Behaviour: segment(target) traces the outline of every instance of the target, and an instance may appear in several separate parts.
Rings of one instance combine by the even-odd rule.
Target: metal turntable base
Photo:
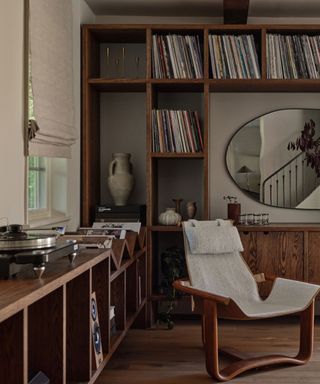
[[[30,234],[22,231],[22,226],[18,225],[10,225],[8,230],[0,234],[0,279],[6,279],[14,276],[29,264],[32,264],[34,272],[38,278],[41,278],[45,270],[46,263],[51,262],[61,257],[68,256],[70,263],[73,263],[79,249],[77,242],[73,240],[60,240],[52,235],[46,235]]]

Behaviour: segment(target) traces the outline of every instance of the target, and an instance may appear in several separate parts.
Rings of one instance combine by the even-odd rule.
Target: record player
[[[39,234],[24,232],[22,226],[17,224],[13,224],[6,227],[0,227],[0,279],[6,279],[14,276],[23,269],[32,265],[37,278],[41,278],[46,268],[46,263],[51,262],[61,257],[68,256],[70,263],[73,263],[78,251],[78,243],[74,240],[60,240],[55,235],[47,234]]]

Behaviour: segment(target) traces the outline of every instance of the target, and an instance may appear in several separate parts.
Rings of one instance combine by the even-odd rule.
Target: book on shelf
[[[228,34],[218,35],[213,34],[209,36],[209,52],[211,65],[212,75],[214,79],[258,79],[261,77],[258,57],[253,35],[230,35]]]
[[[267,78],[272,79],[320,79],[320,35],[301,35],[267,34]]]
[[[152,112],[152,148],[153,152],[165,152],[188,153],[193,153],[202,152],[204,149],[199,116],[197,111],[178,110],[158,109],[154,109]]]
[[[167,78],[172,79],[198,79],[203,78],[203,66],[201,49],[199,35],[184,35],[170,34],[164,35],[154,34],[152,37],[152,67],[153,77],[157,79]]]

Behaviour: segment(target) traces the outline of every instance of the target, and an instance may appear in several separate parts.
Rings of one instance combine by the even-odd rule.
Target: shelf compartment
[[[227,25],[225,29],[219,29],[221,28],[216,29],[215,27],[209,29],[209,45],[210,43],[210,36],[216,35],[221,36],[235,36],[252,35],[253,37],[255,47],[257,56],[257,65],[259,68],[259,73],[260,77],[258,78],[252,78],[257,80],[262,77],[262,32],[261,28],[251,28],[245,29],[247,28],[236,29],[230,28],[229,29]],[[210,79],[213,79],[212,65],[211,60],[210,50],[208,46],[209,54],[209,75]],[[219,50],[222,57],[221,61],[225,63],[224,66],[228,66],[227,63],[228,61],[226,57],[224,52],[221,52],[220,47]],[[223,76],[222,80],[226,79],[231,80],[237,80],[241,78],[229,79]],[[245,57],[248,57],[247,53],[245,53]],[[234,61],[230,58],[229,62]],[[239,60],[241,63],[241,59],[239,56]],[[234,63],[236,67],[236,60]],[[251,78],[245,78],[248,80]],[[233,58],[233,52],[232,55]]]
[[[266,34],[266,60],[267,78],[280,80],[285,79],[289,80],[294,79],[301,79],[320,80],[319,75],[318,61],[319,49],[318,42],[320,29],[317,31],[313,30],[297,31],[290,33],[286,30],[279,31],[273,30],[268,30]]]
[[[137,292],[138,308],[143,303],[147,296],[147,290],[146,292],[147,282],[147,268],[146,253],[144,252],[137,260],[137,288]]]
[[[60,287],[54,291],[33,304],[28,309],[28,339],[29,361],[29,370],[33,372],[42,371],[49,379],[51,384],[59,384],[63,382],[64,358],[64,350],[63,346],[64,334],[64,287]]]
[[[197,212],[195,218],[199,219],[203,218],[205,195],[205,179],[203,163],[203,159],[199,158],[195,158],[190,161],[190,158],[176,160],[175,158],[163,158],[159,159],[153,159],[153,171],[157,180],[157,184],[155,190],[156,199],[155,199],[152,223],[154,224],[158,223],[158,216],[168,207],[174,207],[173,199],[178,198],[182,198],[181,210],[182,218],[187,217],[186,204],[189,201],[195,201],[197,206]],[[170,184],[170,188],[166,187]]]
[[[90,77],[125,78],[146,78],[146,29],[132,26],[113,28],[112,29],[107,26],[88,25],[83,27],[83,33],[84,49],[90,47],[90,53],[88,61],[86,63],[87,67],[86,69]],[[136,59],[139,58],[138,65]]]
[[[66,372],[67,382],[86,382],[90,380],[90,359],[89,359],[92,340],[90,336],[90,320],[89,316],[90,312],[90,275],[89,271],[87,271],[66,284],[66,299],[67,303],[66,308],[67,312],[66,321],[67,333],[66,346],[67,364],[66,362],[67,374]]]
[[[136,312],[138,308],[138,286],[137,261],[134,261],[126,270],[126,320]]]
[[[153,78],[162,79],[166,79],[175,76],[179,79],[184,76],[188,76],[187,79],[191,79],[202,76],[204,71],[204,30],[200,28],[199,29],[187,28],[171,28],[169,24],[166,29],[158,28],[156,27],[152,29],[152,62],[152,71],[154,69]],[[194,37],[192,41],[188,41],[185,37],[187,35]],[[200,61],[198,58],[198,53],[200,53]],[[197,49],[193,48],[197,45]],[[174,38],[176,35],[177,39]]]
[[[96,293],[97,306],[101,336],[102,350],[104,354],[108,354],[110,349],[110,332],[109,309],[109,285],[110,267],[109,258],[96,265],[92,268],[92,292]],[[91,340],[91,348],[93,348],[92,339]]]
[[[126,321],[126,284],[125,271],[124,271],[119,275],[111,282],[110,301],[110,305],[115,307],[115,315],[116,331],[122,331],[125,329]],[[114,339],[112,335],[111,337],[112,341]]]
[[[1,365],[0,374],[0,383],[21,383],[25,382],[24,373],[26,360],[24,360],[24,344],[23,337],[24,339],[23,330],[23,311],[21,311],[0,323],[0,367]],[[41,326],[39,329],[39,333],[41,333]]]
[[[152,231],[150,238],[150,244],[152,251],[152,267],[153,265],[152,274],[152,285],[150,294],[153,296],[153,292],[161,295],[163,294],[161,286],[163,279],[162,269],[161,256],[167,249],[172,247],[176,247],[182,250],[184,249],[184,247],[182,231],[180,230],[179,232],[175,231],[167,231],[169,232],[161,231]]]
[[[146,86],[147,82],[143,79],[119,79],[113,78],[115,79],[99,78],[92,78],[88,80],[88,84],[92,87],[101,92],[146,92]]]
[[[98,161],[100,169],[100,177],[97,181],[100,192],[99,200],[95,200],[95,205],[113,201],[107,183],[109,172],[109,165],[112,159],[112,153],[117,152],[125,152],[131,154],[131,162],[133,166],[133,172],[135,179],[135,186],[128,200],[128,204],[146,202],[146,150],[145,146],[141,147],[141,144],[146,142],[146,95],[142,93],[110,93],[104,92],[100,94],[100,111],[96,116],[96,121],[99,131],[99,137],[95,145],[100,145],[100,156]]]

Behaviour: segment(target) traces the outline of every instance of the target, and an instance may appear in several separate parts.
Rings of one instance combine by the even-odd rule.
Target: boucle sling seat
[[[313,345],[314,319],[314,298],[320,290],[320,286],[303,282],[281,278],[266,278],[274,281],[272,290],[267,299],[262,300],[258,292],[257,281],[266,281],[263,273],[254,276],[242,257],[241,253],[243,249],[239,233],[229,220],[217,220],[213,221],[201,221],[191,220],[183,223],[183,231],[186,260],[190,281],[180,280],[174,282],[174,287],[178,290],[193,295],[197,308],[202,312],[202,322],[203,340],[206,352],[206,367],[209,374],[220,381],[227,381],[247,370],[267,365],[288,363],[298,365],[306,363],[311,357]],[[261,319],[286,315],[300,312],[300,348],[297,356],[293,357],[278,355],[272,355],[255,358],[243,359],[236,354],[218,349],[218,317],[222,318],[242,320]],[[220,371],[219,367],[218,350],[238,360]]]

